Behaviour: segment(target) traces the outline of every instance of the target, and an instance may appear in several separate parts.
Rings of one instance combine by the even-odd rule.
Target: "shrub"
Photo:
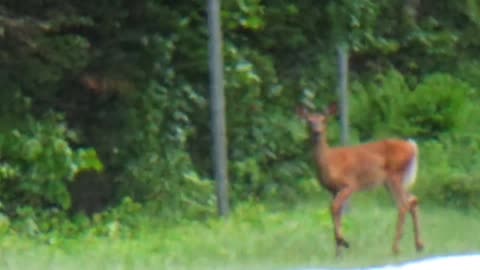
[[[409,125],[408,119],[404,117],[409,103],[411,92],[403,76],[397,70],[391,70],[384,75],[379,75],[377,79],[377,83],[365,86],[357,82],[352,82],[351,114],[351,122],[353,127],[359,134],[360,139],[364,140],[392,134],[403,135],[414,133],[414,126]]]
[[[435,185],[431,185],[429,190],[425,194],[425,198],[430,202],[439,205],[455,207],[461,209],[480,209],[480,202],[478,199],[480,196],[480,178],[476,175],[458,175],[456,176],[450,176],[448,181],[440,182]]]
[[[75,139],[75,134],[67,128],[61,115],[52,113],[42,120],[36,120],[30,117],[26,119],[23,126],[0,134],[0,156],[1,160],[0,167],[0,198],[7,212],[13,215],[18,207],[27,207],[40,208],[48,206],[66,210],[70,208],[71,200],[67,187],[69,181],[73,181],[76,173],[87,170],[102,170],[103,166],[98,158],[94,149],[88,148],[73,149],[70,142]]]
[[[384,75],[380,75],[376,84],[372,84],[366,87],[358,83],[353,83],[352,88],[354,92],[352,100],[352,125],[359,133],[361,139],[389,136],[410,137],[422,139],[432,139],[437,138],[442,134],[463,130],[466,126],[466,121],[471,109],[468,105],[468,100],[472,95],[474,91],[468,84],[447,74],[437,74],[429,75],[412,90],[408,86],[403,76],[394,69]]]
[[[411,96],[409,101],[408,108],[403,116],[408,120],[410,125],[415,127],[415,132],[409,136],[425,138],[436,138],[441,134],[447,132],[451,133],[464,130],[469,114],[469,98],[474,92],[472,88],[464,82],[447,74],[434,74],[427,77],[416,87]]]
[[[163,85],[152,80],[144,91],[130,98],[128,109],[123,110],[125,120],[128,124],[129,130],[115,138],[116,144],[125,146],[114,155],[107,153],[115,159],[110,168],[111,172],[118,168],[116,185],[116,198],[130,197],[135,201],[145,205],[151,210],[173,219],[185,217],[200,218],[210,215],[215,209],[214,193],[212,181],[200,176],[193,164],[191,155],[188,151],[188,139],[195,132],[191,117],[194,110],[204,105],[204,100],[188,85],[179,86],[170,81]],[[172,92],[168,87],[176,88]]]
[[[480,183],[478,180],[478,169],[480,166],[480,154],[479,156],[480,137],[475,135],[461,134],[451,134],[440,137],[439,140],[426,141],[420,144],[420,168],[418,180],[415,189],[422,201],[427,201],[438,205],[453,206],[463,208],[479,208],[478,198],[480,194]]]

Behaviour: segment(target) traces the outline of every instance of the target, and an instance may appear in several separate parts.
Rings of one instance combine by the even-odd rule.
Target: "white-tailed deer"
[[[402,236],[405,219],[407,212],[411,214],[413,221],[416,249],[420,252],[423,248],[423,244],[420,238],[420,228],[417,207],[418,203],[416,198],[407,191],[415,181],[418,163],[418,149],[416,143],[412,140],[389,139],[350,147],[330,147],[327,142],[327,117],[337,112],[335,103],[329,107],[324,113],[310,113],[306,108],[297,108],[297,114],[308,122],[314,146],[314,155],[320,184],[332,193],[334,197],[331,206],[331,210],[334,226],[334,233],[336,244],[336,253],[338,257],[341,247],[349,248],[349,245],[342,234],[341,223],[343,207],[351,195],[358,191],[377,186],[385,185],[394,197],[398,208],[398,218],[395,237],[393,244],[393,253],[399,253],[399,242]]]

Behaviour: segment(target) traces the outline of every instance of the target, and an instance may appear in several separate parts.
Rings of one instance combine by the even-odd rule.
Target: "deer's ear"
[[[329,105],[329,106],[325,108],[324,113],[327,117],[328,116],[336,115],[338,111],[338,106],[337,102],[334,102]]]
[[[296,112],[299,117],[303,119],[307,119],[308,115],[309,114],[308,109],[303,106],[300,106],[296,108]]]

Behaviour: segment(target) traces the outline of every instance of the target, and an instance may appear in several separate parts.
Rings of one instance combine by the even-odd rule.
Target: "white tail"
[[[403,180],[404,187],[409,190],[415,183],[416,178],[417,174],[418,164],[418,147],[415,141],[411,139],[407,140],[412,146],[414,149],[414,153],[407,167]]]
[[[332,106],[324,113],[310,113],[303,107],[296,112],[309,123],[314,145],[314,152],[320,184],[332,193],[334,197],[331,210],[335,228],[335,236],[337,256],[341,247],[349,247],[348,242],[344,239],[341,229],[342,208],[353,193],[371,187],[382,185],[386,186],[396,200],[399,213],[393,250],[396,254],[399,250],[399,242],[403,233],[403,226],[407,211],[411,214],[413,221],[416,247],[418,251],[423,250],[423,244],[420,239],[419,224],[417,209],[417,198],[409,193],[407,189],[415,183],[418,166],[418,145],[412,140],[405,140],[391,139],[348,147],[342,147],[330,148],[327,142],[327,118],[336,111],[336,106]]]

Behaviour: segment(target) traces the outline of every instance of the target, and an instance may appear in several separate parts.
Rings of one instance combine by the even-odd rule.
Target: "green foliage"
[[[146,216],[151,215],[142,205],[128,197],[124,197],[116,207],[107,209],[101,213],[97,213],[90,217],[80,213],[70,216],[64,211],[60,211],[53,209],[47,211],[39,209],[35,207],[26,206],[18,207],[16,213],[18,216],[10,227],[8,218],[2,217],[0,224],[0,232],[18,231],[22,234],[27,235],[46,242],[50,244],[55,244],[65,238],[75,238],[84,235],[91,237],[103,237],[111,239],[127,238],[132,236],[146,224],[153,221]]]
[[[463,81],[468,83],[475,91],[475,96],[477,97],[479,96],[480,82],[480,62],[476,60],[472,59],[473,60],[467,60],[459,62],[454,71],[455,76]]]
[[[455,134],[442,136],[438,141],[429,141],[423,142],[420,146],[420,153],[421,163],[419,178],[416,190],[421,198],[426,201],[441,205],[456,207],[463,209],[475,208],[479,209],[480,206],[477,199],[480,191],[480,187],[477,180],[477,171],[480,165],[480,137],[476,134]]]
[[[14,129],[9,132],[0,135],[0,155],[2,160],[1,173],[2,202],[11,210],[18,206],[26,205],[34,207],[41,207],[47,204],[56,205],[63,209],[68,209],[70,205],[70,195],[67,189],[67,183],[73,180],[77,173],[86,170],[102,170],[103,166],[96,155],[95,149],[72,149],[70,142],[74,137],[74,133],[67,129],[61,116],[57,114],[51,114],[42,121],[36,121],[31,118],[25,119],[26,123],[25,127],[20,129]]]
[[[415,126],[409,124],[405,115],[408,110],[411,94],[403,76],[398,71],[392,70],[384,75],[380,75],[377,79],[377,83],[365,86],[357,82],[352,83],[351,117],[352,126],[358,131],[359,135],[362,140],[369,139],[373,137],[381,137],[385,135],[377,133],[395,134],[399,136],[412,135]]]
[[[227,30],[238,30],[242,29],[249,30],[257,30],[263,27],[264,23],[263,15],[265,7],[262,5],[260,0],[238,0],[234,1],[229,1],[221,4],[223,5],[222,19]]]
[[[480,202],[477,200],[480,195],[480,189],[479,178],[474,175],[465,175],[461,176],[449,176],[449,181],[445,183],[440,183],[435,186],[431,186],[432,190],[426,194],[427,198],[438,204],[453,207],[460,209],[480,209]]]
[[[473,90],[469,85],[462,81],[451,76],[443,74],[435,74],[425,78],[416,88],[412,95],[412,100],[408,112],[405,116],[410,120],[411,125],[417,127],[416,135],[425,138],[434,138],[443,132],[452,132],[464,130],[470,112],[468,102],[469,98],[472,96]]]
[[[386,36],[383,32],[377,33],[378,24],[381,23],[380,16],[383,16],[390,11],[395,4],[392,5],[391,1],[379,1],[363,0],[361,1],[338,1],[330,2],[328,9],[329,15],[333,24],[333,29],[334,37],[336,42],[347,42],[352,51],[358,53],[367,53],[373,51],[385,54],[392,53],[398,51],[400,45],[398,41]],[[391,27],[389,24],[387,28]]]
[[[117,155],[128,155],[132,159],[126,166],[122,164],[124,174],[120,175],[121,183],[119,187],[124,195],[131,196],[135,199],[148,204],[156,209],[163,211],[172,218],[183,215],[194,217],[208,216],[214,211],[215,207],[213,184],[210,180],[202,179],[194,169],[190,156],[187,151],[187,139],[194,131],[191,123],[190,116],[194,107],[201,107],[205,104],[203,98],[197,95],[189,85],[176,86],[178,91],[173,92],[168,90],[167,86],[152,82],[145,91],[132,100],[134,104],[140,104],[140,106],[131,106],[128,111],[127,118],[134,132],[129,133],[124,137],[125,143],[132,147],[121,150]]]
[[[303,145],[306,138],[305,129],[294,115],[293,104],[283,98],[284,93],[289,93],[280,83],[273,64],[273,60],[249,49],[239,48],[230,44],[226,44],[226,94],[228,125],[231,165],[231,175],[234,198],[239,199],[262,197],[282,196],[292,192],[296,184],[298,178],[306,168],[304,162],[293,159],[294,155],[304,155],[303,149],[297,145]],[[287,110],[285,115],[281,112]],[[286,144],[281,142],[291,142]]]
[[[20,5],[8,1],[0,5],[0,63],[4,69],[0,77],[0,98],[4,101],[0,111],[0,201],[9,217],[23,219],[27,233],[58,228],[75,231],[77,217],[80,229],[93,225],[87,217],[66,216],[72,196],[81,191],[66,188],[80,171],[99,170],[98,177],[110,190],[97,209],[108,209],[96,225],[100,235],[122,235],[122,209],[131,204],[122,198],[127,198],[169,220],[181,220],[185,217],[204,219],[215,213],[215,196],[212,176],[208,72],[208,33],[204,2],[151,0],[139,1],[43,1],[26,0]],[[458,190],[456,182],[468,183],[460,187],[468,189],[472,181],[456,180],[456,175],[467,176],[473,173],[478,164],[477,151],[480,111],[477,107],[480,67],[474,60],[478,53],[478,5],[470,0],[439,3],[432,1],[391,1],[342,1],[237,0],[222,2],[221,13],[224,39],[225,81],[231,191],[232,202],[274,200],[291,203],[313,196],[323,197],[315,180],[306,128],[293,112],[299,102],[318,109],[336,99],[336,47],[344,44],[349,48],[350,78],[352,91],[351,114],[354,134],[361,141],[387,136],[414,137],[422,143],[422,168],[431,173],[419,187],[419,191],[429,190],[437,176],[445,180],[445,188]],[[338,124],[331,120],[329,139],[336,145]],[[52,209],[60,209],[58,216]]]
[[[465,129],[471,111],[467,101],[475,91],[468,84],[447,74],[435,74],[428,76],[416,86],[415,90],[410,90],[403,76],[396,71],[391,71],[384,76],[378,78],[379,83],[365,87],[357,83],[352,86],[356,92],[353,98],[352,105],[353,124],[357,129],[363,139],[378,136],[391,135],[429,139],[436,138],[442,134],[455,131],[461,131]]]
[[[85,230],[91,235],[98,236],[104,236],[110,238],[129,237],[136,230],[138,230],[142,225],[140,221],[142,220],[141,216],[143,210],[142,205],[134,201],[129,196],[122,199],[119,205],[102,213],[95,214],[92,218],[90,222],[86,221],[90,225],[82,229]]]

